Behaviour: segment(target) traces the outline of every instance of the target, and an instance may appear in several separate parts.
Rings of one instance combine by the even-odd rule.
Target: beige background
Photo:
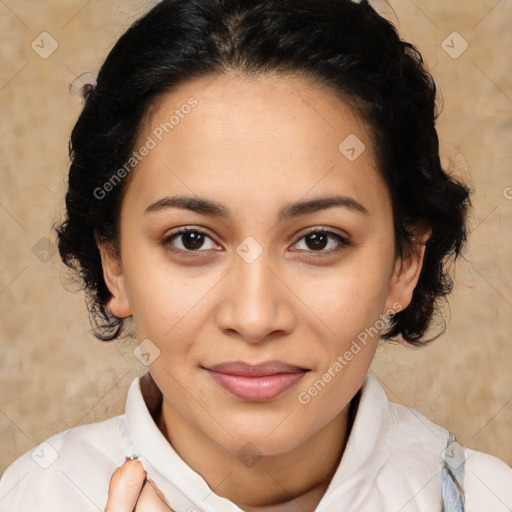
[[[57,253],[47,262],[35,255],[63,208],[68,165],[67,141],[82,104],[68,92],[68,84],[83,72],[95,73],[111,46],[132,21],[151,6],[152,2],[120,0],[1,0],[0,5],[1,64],[0,69],[0,105],[2,119],[0,137],[0,313],[0,473],[20,455],[52,435],[75,425],[100,421],[123,412],[126,391],[133,378],[144,370],[127,343],[102,344],[91,335],[83,294],[74,292],[62,269]],[[438,124],[443,163],[453,165],[476,190],[469,247],[456,269],[457,286],[451,300],[449,326],[444,336],[421,350],[389,345],[381,348],[371,371],[383,384],[391,400],[411,405],[435,422],[451,429],[466,446],[493,454],[512,464],[512,377],[511,373],[512,281],[512,200],[505,197],[512,186],[512,79],[510,53],[512,46],[512,2],[508,0],[393,0],[393,6],[399,18],[402,37],[418,46],[435,78],[445,105]],[[60,45],[53,54],[44,60],[30,46],[42,31],[48,32]],[[470,44],[467,50],[455,60],[440,45],[455,30]]]

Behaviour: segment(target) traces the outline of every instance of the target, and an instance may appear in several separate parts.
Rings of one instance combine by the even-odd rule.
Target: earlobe
[[[96,241],[100,252],[104,279],[106,284],[112,295],[107,304],[108,309],[111,313],[119,318],[125,318],[132,315],[126,292],[124,277],[119,259],[112,247],[104,243]]]
[[[388,309],[394,306],[388,305],[397,303],[401,306],[401,310],[405,309],[411,302],[413,293],[417,285],[423,264],[426,246],[426,243],[430,237],[431,229],[429,229],[415,236],[413,245],[411,247],[404,249],[403,254],[396,260],[386,307]]]

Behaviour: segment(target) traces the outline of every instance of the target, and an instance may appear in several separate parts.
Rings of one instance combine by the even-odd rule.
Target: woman
[[[372,511],[511,510],[512,469],[497,458],[461,447],[449,432],[405,406],[389,403],[380,385],[367,373],[381,337],[423,345],[438,302],[452,290],[445,264],[460,254],[467,236],[468,188],[443,171],[439,159],[434,82],[422,64],[420,53],[365,1],[328,0],[163,0],[128,30],[110,52],[86,98],[84,108],[72,133],[66,220],[57,228],[60,255],[65,263],[79,272],[88,293],[98,339],[109,341],[125,334],[131,318],[139,344],[135,353],[149,370],[131,383],[124,415],[59,433],[13,463],[0,480],[0,510],[213,511]]]

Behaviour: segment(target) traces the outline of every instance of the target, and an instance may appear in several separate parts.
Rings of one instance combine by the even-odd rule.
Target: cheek
[[[364,328],[374,323],[384,309],[389,285],[386,278],[386,271],[379,262],[366,260],[361,256],[355,255],[352,263],[333,271],[314,281],[314,286],[303,281],[304,289],[309,288],[306,302],[325,324],[325,328],[338,340],[346,340],[357,335]]]
[[[139,339],[149,338],[156,340],[161,344],[170,340],[182,339],[183,330],[190,325],[194,315],[194,310],[204,295],[205,285],[204,280],[195,279],[176,272],[176,268],[159,260],[155,261],[154,255],[147,256],[132,254],[130,258],[126,258],[125,271],[125,285]]]

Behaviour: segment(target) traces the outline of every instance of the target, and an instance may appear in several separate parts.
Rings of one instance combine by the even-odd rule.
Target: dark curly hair
[[[69,147],[71,161],[66,199],[67,217],[56,227],[58,248],[63,262],[77,273],[86,293],[90,315],[95,324],[94,335],[104,342],[124,335],[125,319],[113,316],[106,306],[112,295],[105,283],[97,241],[107,242],[119,255],[119,217],[121,202],[131,175],[126,176],[103,198],[96,193],[131,156],[140,125],[149,109],[163,95],[182,83],[203,76],[216,76],[233,69],[247,76],[274,73],[291,73],[327,86],[351,105],[371,128],[379,170],[388,185],[392,199],[396,250],[400,253],[415,243],[412,227],[425,224],[433,230],[426,244],[423,267],[409,306],[392,317],[386,332],[381,335],[384,339],[401,339],[416,345],[425,344],[424,335],[438,309],[438,301],[450,293],[453,285],[447,266],[451,256],[456,260],[467,238],[467,216],[470,205],[470,189],[442,169],[435,123],[439,113],[436,103],[436,84],[424,66],[421,54],[412,44],[401,40],[394,26],[376,13],[366,0],[358,4],[348,0],[163,0],[132,25],[119,39],[108,55],[97,76],[97,84],[86,91],[83,109],[72,131]]]

